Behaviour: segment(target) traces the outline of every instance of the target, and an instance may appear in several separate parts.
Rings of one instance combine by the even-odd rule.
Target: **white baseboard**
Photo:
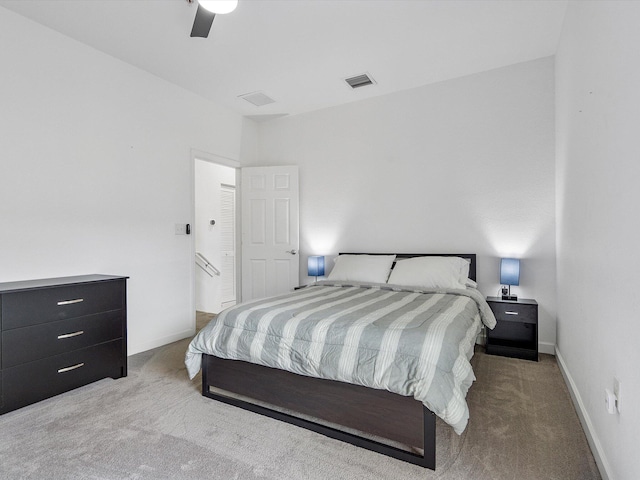
[[[127,355],[129,356],[172,343],[195,335],[195,325],[194,328],[182,331],[165,337],[154,339],[144,343],[136,344],[129,343]]]
[[[557,362],[568,388],[574,405],[585,433],[596,463],[603,480],[613,480],[611,473],[611,468],[605,455],[601,444],[576,386],[560,352],[556,346],[555,353]]]
[[[556,355],[556,345],[551,343],[541,342],[539,342],[538,347],[539,353],[554,355]]]

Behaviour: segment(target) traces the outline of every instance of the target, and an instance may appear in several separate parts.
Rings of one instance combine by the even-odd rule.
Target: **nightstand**
[[[509,301],[496,297],[487,297],[487,301],[497,320],[497,325],[493,330],[487,329],[486,352],[490,354],[506,356],[538,361],[538,303],[532,299],[520,299],[516,301]]]

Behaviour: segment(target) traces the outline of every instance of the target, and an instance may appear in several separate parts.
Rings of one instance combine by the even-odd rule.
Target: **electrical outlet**
[[[186,235],[186,224],[175,224],[175,235]]]
[[[616,378],[614,376],[614,388],[613,392],[616,398],[616,405],[617,413],[621,413],[621,386],[620,381]]]

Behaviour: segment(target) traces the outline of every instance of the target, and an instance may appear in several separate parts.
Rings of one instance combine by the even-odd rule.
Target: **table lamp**
[[[502,258],[500,266],[500,282],[502,286],[502,300],[506,300],[517,301],[517,295],[512,295],[510,291],[510,286],[519,286],[520,260],[512,258]],[[508,290],[503,287],[508,286]]]
[[[308,276],[315,276],[317,282],[318,276],[324,276],[325,272],[325,256],[309,256],[308,261]]]

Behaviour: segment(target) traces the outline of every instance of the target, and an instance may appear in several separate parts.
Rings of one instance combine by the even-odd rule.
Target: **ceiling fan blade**
[[[210,32],[211,27],[213,21],[215,17],[215,13],[213,13],[205,9],[199,4],[194,21],[190,37],[198,37],[207,38]]]

